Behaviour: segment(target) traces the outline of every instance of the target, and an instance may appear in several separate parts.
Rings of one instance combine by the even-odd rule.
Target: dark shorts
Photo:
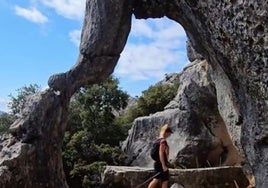
[[[156,173],[158,173],[160,174],[155,177],[155,178],[160,180],[163,181],[168,181],[169,179],[169,172],[168,170],[164,172],[163,173],[163,169],[162,166],[160,162],[155,162],[154,165],[154,169]]]

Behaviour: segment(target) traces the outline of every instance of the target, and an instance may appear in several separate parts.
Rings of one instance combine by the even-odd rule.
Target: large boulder
[[[234,188],[241,187],[245,188],[250,184],[241,167],[214,167],[216,168],[211,168],[185,169],[170,169],[170,180],[169,184],[173,187],[194,188]],[[147,188],[149,183],[151,179],[155,174],[151,168],[128,167],[116,166],[107,166],[103,175],[102,176],[102,187],[105,188],[121,187],[122,188]]]
[[[137,118],[134,122],[127,138],[122,147],[127,155],[126,163],[135,166],[152,166],[152,160],[150,157],[150,149],[154,140],[158,137],[160,128],[163,124],[168,123],[174,132],[168,139],[170,147],[170,158],[175,164],[184,166],[186,168],[226,165],[240,165],[243,160],[243,153],[239,153],[239,146],[234,144],[239,142],[233,142],[230,135],[237,139],[240,135],[240,131],[232,131],[240,129],[234,124],[227,124],[224,122],[231,122],[230,117],[225,121],[222,117],[220,113],[221,108],[228,112],[233,110],[230,105],[222,104],[218,101],[215,85],[209,73],[207,61],[198,59],[188,65],[180,75],[178,93],[174,100],[168,104],[163,112],[158,112],[149,116]],[[219,98],[228,102],[230,96],[226,94],[225,98]],[[233,118],[236,116],[232,116],[232,120],[236,122]],[[227,127],[230,127],[229,132]]]

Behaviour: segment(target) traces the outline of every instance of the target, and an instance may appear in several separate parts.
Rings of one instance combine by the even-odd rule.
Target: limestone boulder
[[[250,184],[241,167],[217,167],[213,168],[185,169],[170,169],[170,181],[169,183],[171,187],[196,188],[230,188],[245,187],[245,188]],[[149,168],[130,167],[114,166],[107,166],[105,171],[102,177],[102,187],[105,188],[121,187],[124,188],[147,188],[150,181],[154,175],[153,169]]]
[[[160,128],[163,124],[168,123],[174,132],[168,139],[170,150],[170,158],[173,164],[188,168],[192,168],[227,165],[240,165],[243,160],[243,153],[238,151],[239,145],[235,145],[230,135],[236,138],[240,136],[240,131],[228,131],[228,127],[236,126],[238,125],[231,125],[221,116],[219,106],[217,90],[209,72],[207,61],[198,59],[189,64],[179,76],[179,87],[177,96],[166,107],[164,111],[156,113],[146,117],[140,117],[135,120],[127,138],[123,145],[123,149],[127,155],[126,163],[135,166],[152,166],[152,160],[150,157],[150,149],[154,140],[158,137]],[[228,111],[226,106],[223,105],[222,108]],[[233,107],[228,109],[232,111]]]

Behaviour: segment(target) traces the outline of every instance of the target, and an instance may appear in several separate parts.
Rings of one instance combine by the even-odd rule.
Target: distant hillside
[[[6,112],[4,112],[0,110],[0,115],[4,114]]]

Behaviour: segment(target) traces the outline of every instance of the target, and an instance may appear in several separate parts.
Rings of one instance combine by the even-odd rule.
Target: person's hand
[[[164,172],[168,171],[168,167],[166,166],[163,167],[163,172]]]

